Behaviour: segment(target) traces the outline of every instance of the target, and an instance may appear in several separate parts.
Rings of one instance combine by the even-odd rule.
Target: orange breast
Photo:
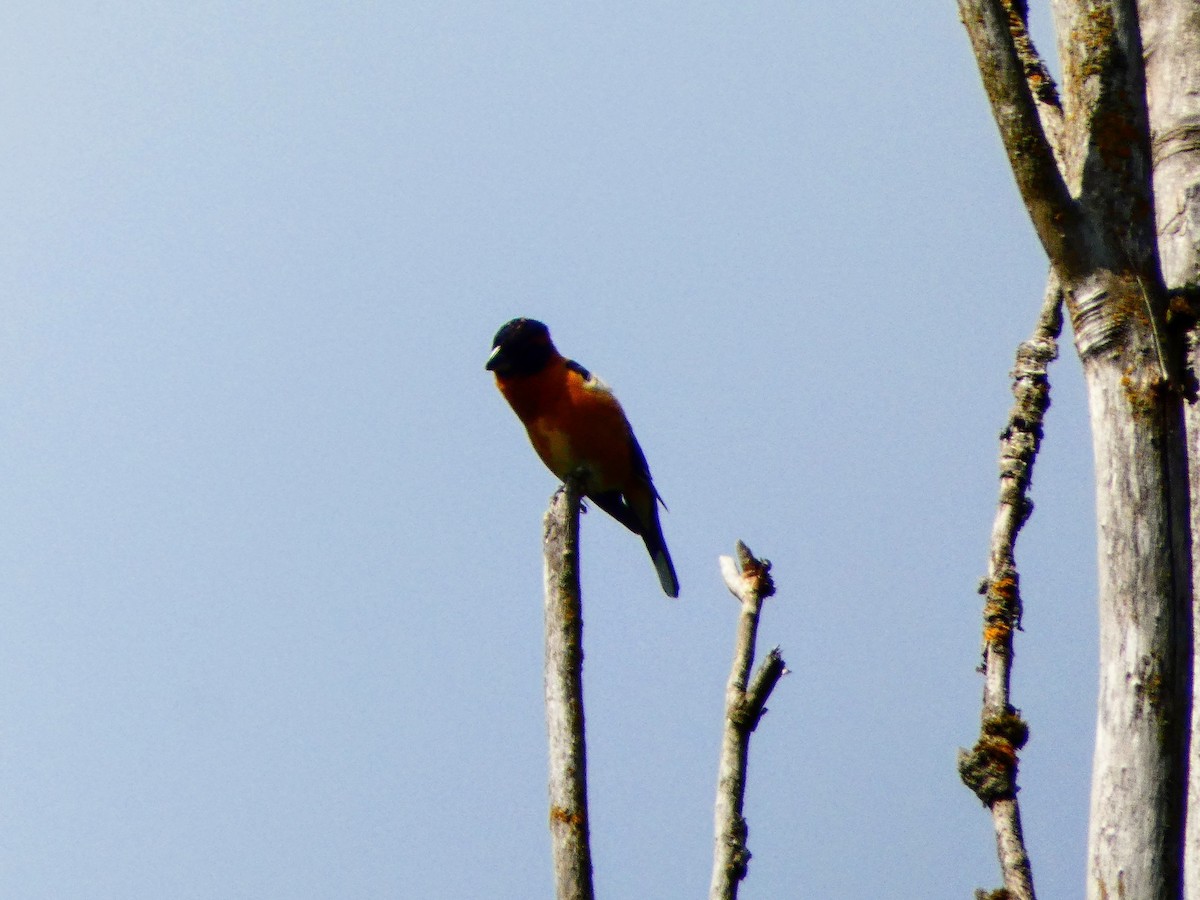
[[[536,452],[551,471],[562,480],[579,467],[586,467],[591,473],[589,489],[598,492],[624,488],[630,479],[633,459],[629,427],[619,403],[607,389],[587,382],[560,357],[541,372],[532,376],[497,379],[499,388],[525,426]]]

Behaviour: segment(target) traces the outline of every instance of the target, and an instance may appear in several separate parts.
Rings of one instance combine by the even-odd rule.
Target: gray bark
[[[1137,4],[1141,23],[1150,127],[1158,247],[1165,287],[1171,296],[1167,326],[1181,338],[1182,352],[1193,376],[1200,366],[1196,337],[1197,289],[1200,285],[1200,5],[1193,0],[1143,0]],[[1200,559],[1200,405],[1192,402],[1185,407],[1190,495],[1191,558],[1192,562],[1191,641],[1192,691],[1200,674],[1200,652],[1196,652],[1197,563]],[[1194,773],[1200,773],[1200,713],[1193,702],[1190,721],[1189,771],[1184,856],[1184,896],[1193,900],[1200,898],[1200,782]],[[1194,389],[1194,382],[1181,385],[1185,394]]]
[[[750,672],[753,663],[759,618],[763,600],[774,592],[768,564],[755,558],[740,541],[737,546],[738,564],[730,557],[721,557],[720,562],[725,583],[740,605],[732,666],[726,690],[725,714],[714,816],[714,858],[709,900],[736,900],[740,881],[745,877],[751,854],[746,846],[748,830],[743,814],[748,754],[750,736],[764,712],[767,698],[786,669],[778,648],[771,650],[751,681]]]
[[[1031,865],[1024,841],[1016,785],[1018,753],[1028,737],[1028,728],[1010,699],[1014,631],[1020,624],[1022,605],[1015,554],[1016,540],[1033,507],[1028,495],[1042,434],[1044,416],[1049,404],[1048,365],[1057,355],[1057,340],[1062,328],[1062,297],[1056,277],[1051,276],[1039,321],[1032,337],[1018,347],[1013,373],[1014,404],[1001,437],[999,501],[992,528],[987,577],[980,590],[985,596],[983,632],[983,672],[985,677],[980,738],[971,752],[959,751],[959,769],[962,779],[991,810],[1004,886],[1011,900],[1035,900]]]
[[[586,786],[586,762],[582,673],[582,614],[578,558],[580,491],[575,479],[570,478],[554,496],[544,519],[545,661],[544,677],[549,750],[549,823],[557,900],[592,900],[593,894]]]
[[[1129,414],[1130,391],[1146,390],[1137,373],[1127,374],[1114,365],[1087,365],[1091,419],[1106,426],[1093,428],[1093,445],[1098,479],[1096,495],[1100,562],[1100,679],[1089,832],[1088,896],[1094,898],[1127,897],[1178,898],[1184,758],[1180,723],[1186,721],[1187,707],[1181,703],[1186,687],[1175,650],[1183,634],[1178,617],[1181,586],[1171,563],[1180,555],[1167,496],[1176,483],[1164,457],[1164,445],[1178,439],[1168,428],[1146,425]]]
[[[1150,127],[1159,252],[1164,280],[1168,289],[1200,286],[1200,5],[1192,0],[1140,0],[1138,7],[1141,23]]]
[[[1192,540],[1184,406],[1188,383],[1182,334],[1169,328],[1168,297],[1160,274],[1151,175],[1151,138],[1139,11],[1133,0],[1052,0],[1064,76],[1062,144],[1054,145],[1039,121],[1018,111],[1038,109],[1029,97],[1041,90],[1041,75],[1022,62],[1023,6],[1016,0],[958,0],[1023,200],[1063,289],[1085,375],[1093,436],[1097,497],[1100,629],[1100,684],[1089,835],[1088,897],[1163,900],[1180,896],[1183,806],[1191,679]],[[1052,157],[1073,201],[1069,212],[1056,181],[1044,168]],[[1155,47],[1179,36],[1154,33]]]

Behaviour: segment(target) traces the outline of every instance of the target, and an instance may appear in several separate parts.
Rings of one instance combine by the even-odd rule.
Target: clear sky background
[[[753,854],[744,898],[961,898],[1000,883],[989,816],[955,774],[955,752],[978,734],[981,578],[995,501],[997,437],[1010,404],[1008,370],[1039,309],[1046,264],[1016,195],[953,2],[402,3],[5,3],[0,21],[0,896],[17,900],[209,898],[550,898],[542,679],[541,515],[555,486],[482,367],[496,328],[517,314],[547,321],[560,348],[613,384],[637,430],[669,510],[663,523],[683,584],[679,601],[665,600],[639,541],[597,511],[584,518],[586,680],[596,883],[601,898],[696,898],[707,890],[720,716],[737,612],[716,567],[738,537],[774,563],[779,592],[764,614],[760,649],[780,643],[790,668],[753,740],[747,810]],[[1018,547],[1027,609],[1013,697],[1032,723],[1020,794],[1037,883],[1046,896],[1077,896],[1083,885],[1096,666],[1091,455],[1078,364],[1067,336],[1033,492],[1037,510]]]

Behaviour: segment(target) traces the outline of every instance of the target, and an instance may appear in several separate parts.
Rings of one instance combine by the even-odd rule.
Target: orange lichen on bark
[[[1020,603],[1017,579],[1011,575],[1003,575],[990,582],[987,587],[984,614],[984,625],[983,636],[985,643],[999,651],[1005,651],[1010,644],[1013,629],[1020,619]]]
[[[1012,632],[1012,627],[1006,622],[997,620],[989,623],[984,629],[983,636],[986,643],[994,646],[1007,644]]]
[[[583,818],[581,814],[556,806],[552,806],[550,810],[550,821],[568,825],[573,827],[577,827],[583,824]]]

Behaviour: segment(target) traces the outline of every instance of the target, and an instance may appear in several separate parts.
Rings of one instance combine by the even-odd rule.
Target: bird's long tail
[[[652,507],[651,521],[647,523],[642,535],[647,550],[655,566],[662,588],[668,597],[677,598],[679,594],[679,584],[671,558],[663,536],[656,507]]]
[[[678,598],[679,586],[673,564],[662,533],[658,512],[659,499],[651,484],[647,484],[642,489],[634,491],[624,499],[618,491],[589,494],[590,499],[637,535],[641,536],[658,574],[664,592],[670,597]]]

